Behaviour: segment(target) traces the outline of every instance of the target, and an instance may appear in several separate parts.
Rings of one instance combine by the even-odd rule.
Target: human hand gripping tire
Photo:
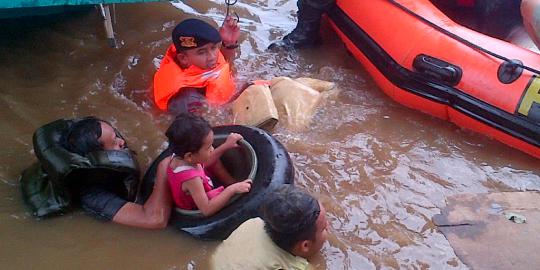
[[[246,180],[229,185],[226,189],[231,189],[236,194],[246,193],[250,191],[252,183],[252,180],[250,179],[246,179]]]
[[[225,148],[225,149],[229,149],[234,148],[240,146],[236,143],[240,140],[243,139],[242,135],[241,135],[237,133],[230,133],[227,138],[225,142],[223,144]]]

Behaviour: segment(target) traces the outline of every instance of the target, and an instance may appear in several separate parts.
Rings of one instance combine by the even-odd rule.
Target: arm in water
[[[121,208],[113,218],[113,222],[120,224],[141,228],[154,229],[158,229],[166,227],[170,216],[172,205],[172,199],[169,185],[167,180],[166,170],[168,163],[161,161],[157,170],[154,188],[150,196],[144,205],[128,202]]]

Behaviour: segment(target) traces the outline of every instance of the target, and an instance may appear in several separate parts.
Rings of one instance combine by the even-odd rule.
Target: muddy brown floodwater
[[[278,124],[273,133],[288,149],[296,168],[296,184],[321,199],[328,211],[330,239],[312,265],[317,269],[466,269],[442,234],[438,232],[431,221],[448,196],[458,193],[480,193],[519,190],[540,190],[538,160],[486,137],[404,107],[386,97],[327,27],[323,27],[324,39],[321,47],[288,53],[266,52],[266,46],[292,29],[295,24],[296,1],[239,1],[233,8],[241,17],[241,53],[235,62],[238,80],[267,79],[277,76],[304,76],[330,80],[336,83],[341,92],[329,98],[317,112],[312,126],[307,131],[293,132]],[[167,2],[117,5],[115,27],[121,46],[115,50],[107,47],[99,14],[94,10],[49,18],[1,21],[0,34],[0,192],[0,269],[205,269],[217,242],[196,240],[171,228],[159,231],[148,231],[99,222],[80,211],[40,221],[33,218],[22,202],[18,180],[20,172],[34,161],[31,137],[37,127],[54,119],[94,115],[109,120],[119,128],[137,154],[143,168],[163,149],[163,132],[171,119],[157,112],[147,93],[160,58],[170,41],[169,34],[176,23],[188,17],[204,17],[221,23],[225,9],[222,1],[182,1],[173,5]],[[230,108],[213,109],[212,124],[231,123]]]

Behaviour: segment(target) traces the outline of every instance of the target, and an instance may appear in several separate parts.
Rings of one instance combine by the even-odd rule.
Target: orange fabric
[[[181,69],[174,60],[176,56],[176,48],[172,44],[168,49],[158,71],[156,73],[154,77],[153,89],[154,95],[154,100],[158,108],[166,111],[169,100],[184,88],[188,87],[193,88],[206,88],[206,97],[211,104],[223,104],[229,101],[235,92],[235,85],[231,76],[230,67],[221,52],[219,52],[218,61],[216,67],[210,70],[205,70],[192,65],[186,69]]]

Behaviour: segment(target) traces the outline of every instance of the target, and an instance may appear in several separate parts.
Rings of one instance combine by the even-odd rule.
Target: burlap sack
[[[308,86],[287,77],[279,77],[272,80],[271,89],[273,100],[282,121],[288,128],[295,130],[302,130],[306,128],[310,125],[316,107],[320,100],[320,93],[312,88]]]
[[[257,126],[268,130],[272,129],[279,120],[290,129],[299,131],[309,127],[316,109],[324,95],[322,93],[334,89],[335,84],[331,82],[309,78],[300,78],[293,80],[287,77],[276,77],[271,80],[271,88],[260,85],[253,85],[247,88],[233,103],[233,109],[234,123],[244,125],[248,125]]]
[[[270,90],[268,86],[258,85],[251,85],[243,91],[241,95],[233,102],[233,120],[234,124],[256,126],[268,130],[272,129],[278,121],[279,117],[278,112],[274,104]]]

